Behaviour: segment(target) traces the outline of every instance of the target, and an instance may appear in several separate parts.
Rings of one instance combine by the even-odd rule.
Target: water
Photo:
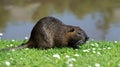
[[[13,39],[18,40],[22,40],[26,37],[29,37],[32,29],[36,22],[41,18],[45,16],[53,16],[59,19],[65,23],[66,24],[70,25],[79,26],[84,30],[85,30],[88,35],[91,39],[100,40],[104,40],[113,41],[115,40],[120,41],[120,34],[119,36],[120,30],[120,1],[118,0],[112,0],[98,1],[88,0],[84,1],[72,0],[63,0],[59,1],[53,0],[52,1],[46,0],[47,1],[41,0],[16,0],[8,1],[10,0],[1,0],[0,5],[0,33],[3,33],[2,39],[6,39],[10,40]]]

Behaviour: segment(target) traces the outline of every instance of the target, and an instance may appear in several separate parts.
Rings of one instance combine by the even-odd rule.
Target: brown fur
[[[30,38],[27,43],[18,47],[14,48],[11,49],[19,49],[28,47],[29,48],[33,48],[44,49],[57,47],[61,48],[62,47],[67,47],[78,48],[79,46],[80,45],[84,43],[88,40],[88,38],[86,34],[80,27],[67,25],[64,24],[59,20],[53,17],[45,17],[41,19],[37,22],[37,23],[32,30]]]

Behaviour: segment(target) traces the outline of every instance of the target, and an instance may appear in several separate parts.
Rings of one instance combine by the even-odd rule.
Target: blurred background
[[[24,37],[29,37],[32,29],[36,22],[41,18],[47,16],[51,16],[55,17],[59,19],[66,24],[71,25],[78,26],[82,28],[88,35],[91,39],[99,40],[116,41],[120,41],[120,0],[0,0],[0,33],[3,33],[2,39],[6,39],[9,40],[13,39],[18,40],[22,40],[26,38]]]

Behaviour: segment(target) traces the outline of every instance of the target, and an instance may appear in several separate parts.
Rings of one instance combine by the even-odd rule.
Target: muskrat
[[[73,47],[71,48],[75,49],[79,48],[79,45],[81,45],[87,41],[88,39],[88,37],[86,33],[81,28],[77,26],[65,25],[63,22],[56,18],[52,17],[43,17],[43,18],[39,20],[33,28],[31,32],[31,35],[28,41],[27,43],[26,41],[26,43],[16,47],[14,47],[3,49],[4,50],[13,50],[11,49],[17,50],[15,49],[30,48],[45,49],[57,47],[59,48],[66,47]]]

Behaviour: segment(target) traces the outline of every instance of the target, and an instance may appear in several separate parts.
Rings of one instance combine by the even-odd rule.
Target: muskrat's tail
[[[24,44],[23,44],[19,46],[13,47],[9,47],[11,48],[7,47],[9,48],[0,49],[0,52],[6,51],[10,51],[15,50],[26,48],[28,47],[28,43]]]

